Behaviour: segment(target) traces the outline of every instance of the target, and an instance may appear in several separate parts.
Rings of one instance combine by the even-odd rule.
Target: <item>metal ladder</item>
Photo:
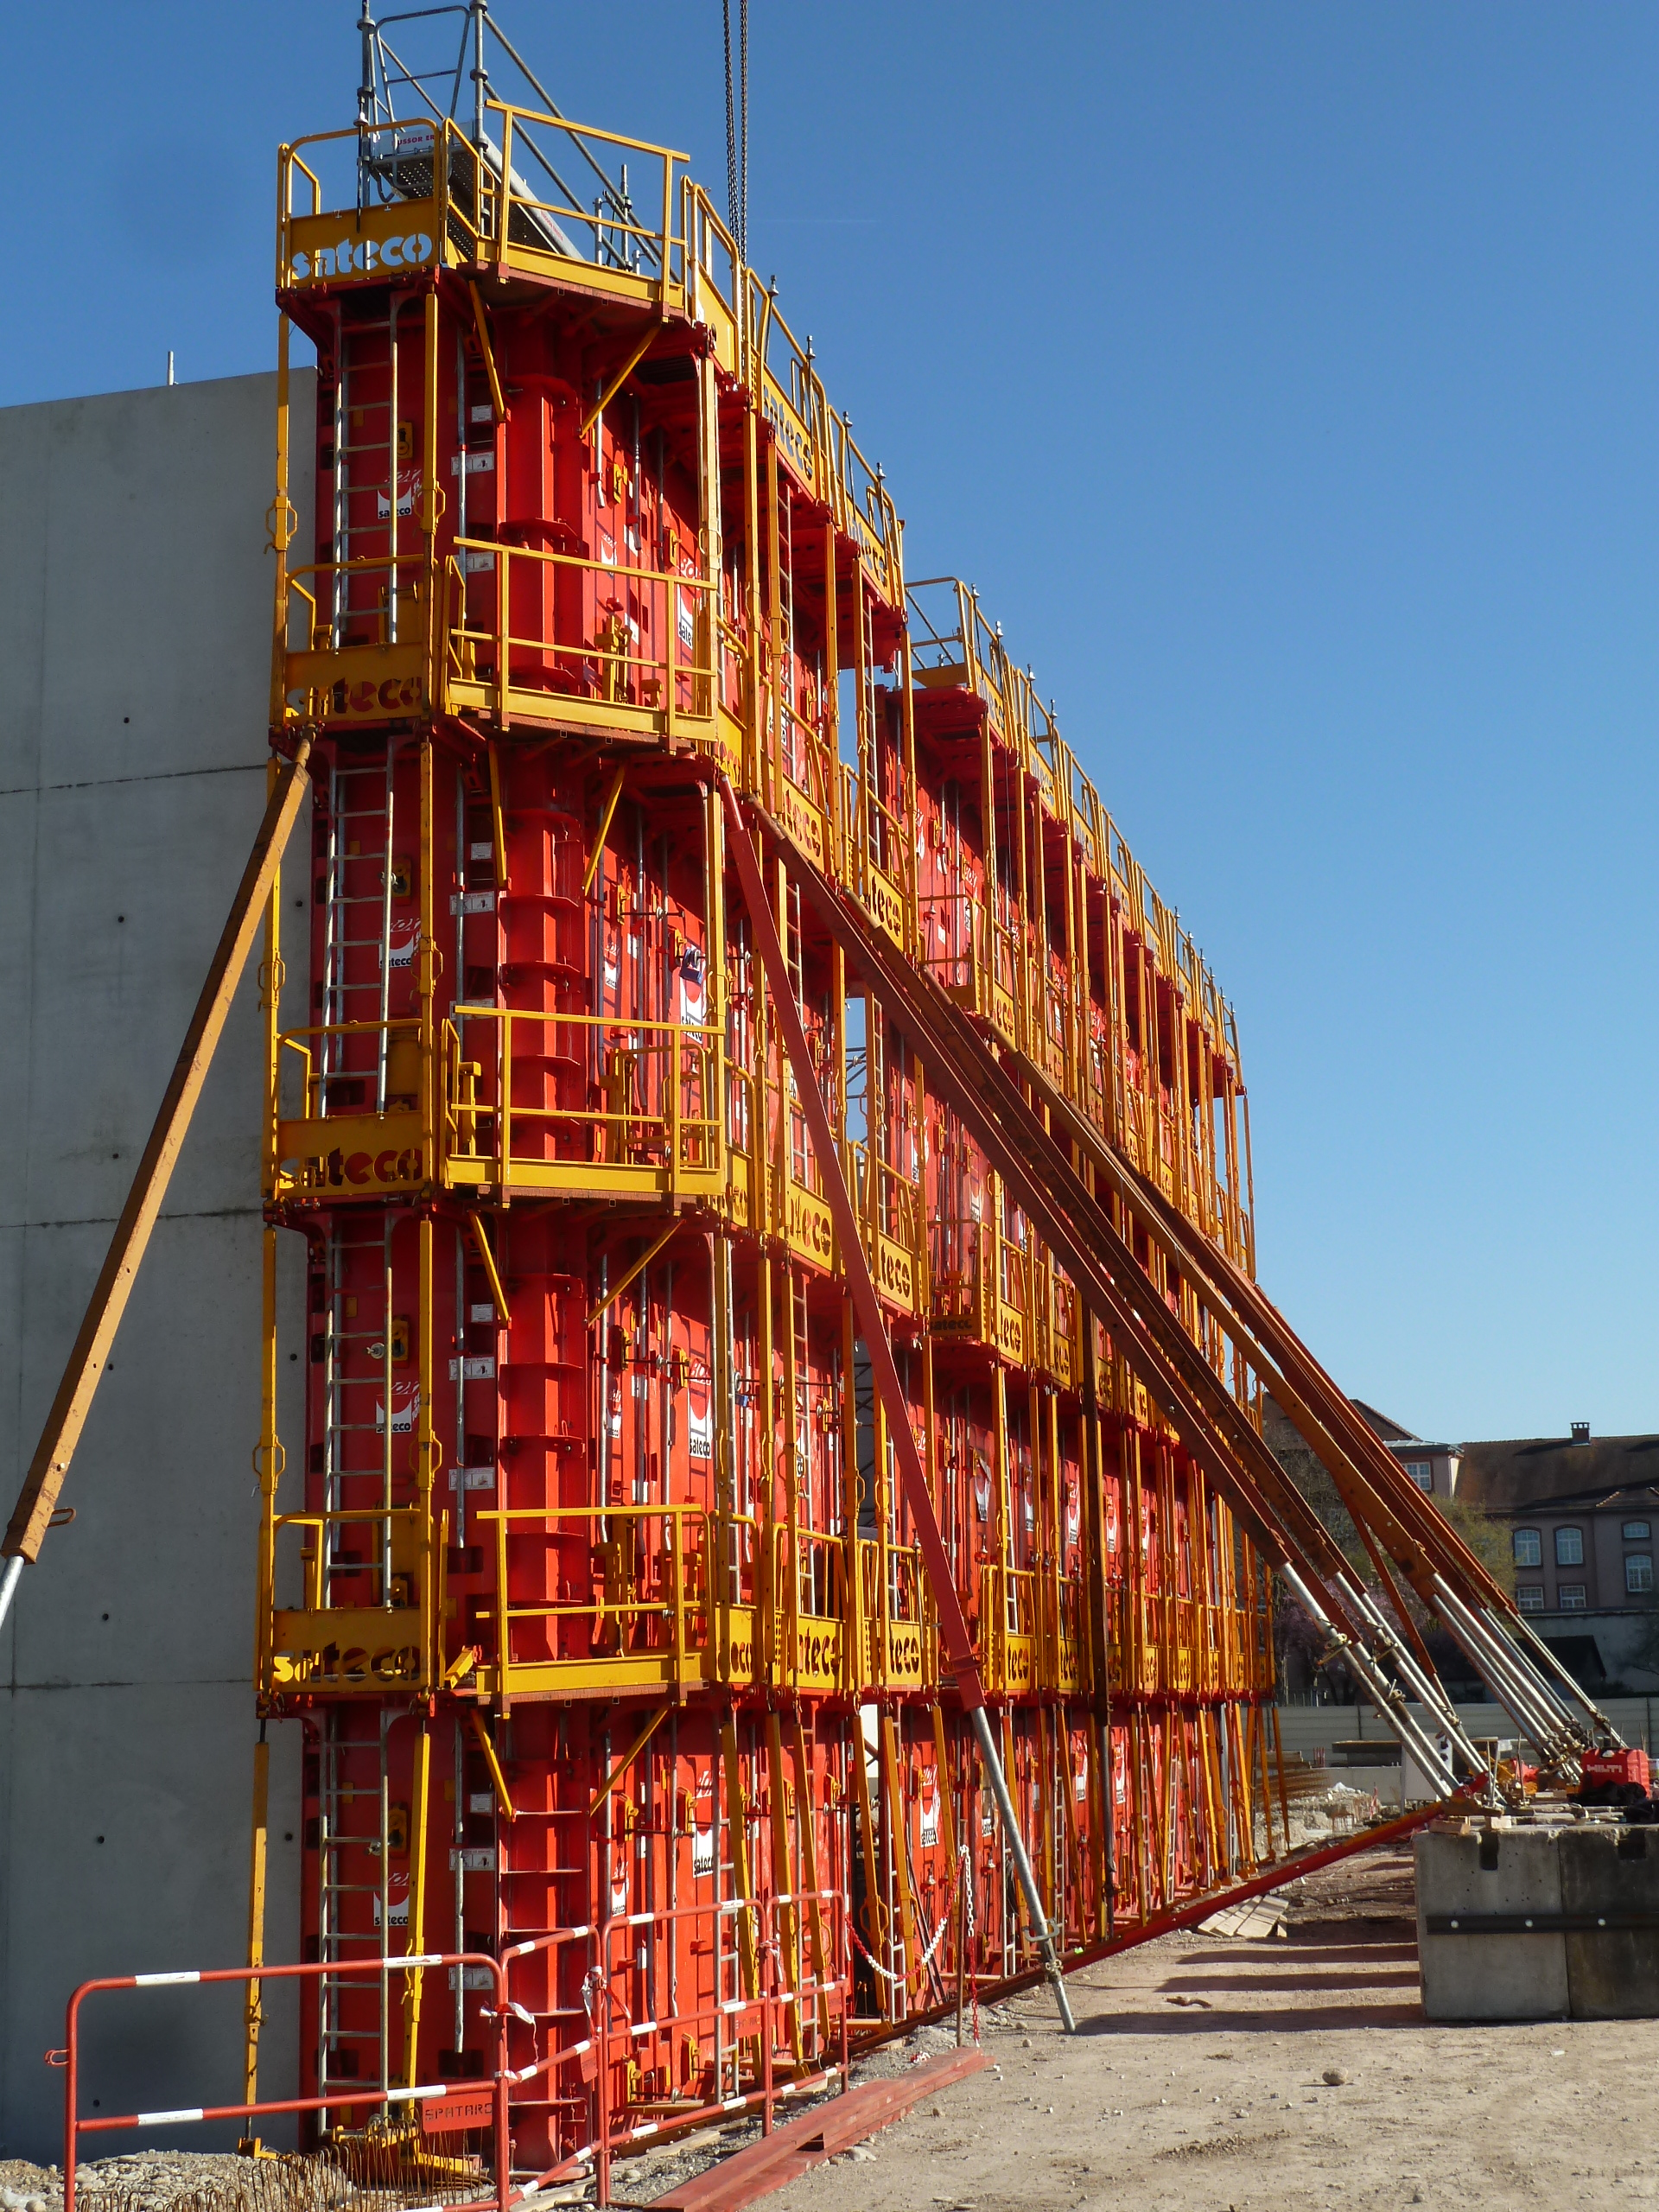
[[[392,293],[385,324],[338,326],[339,372],[335,385],[331,623],[331,645],[337,651],[346,643],[348,625],[365,610],[350,605],[350,569],[346,564],[385,553],[387,567],[385,591],[385,628],[381,638],[357,641],[396,643],[397,628],[398,295]],[[376,511],[366,518],[353,519],[354,496],[373,493]],[[384,416],[384,435],[372,435]]]
[[[331,1027],[355,1020],[375,1019],[381,1024],[374,1057],[375,1112],[385,1111],[391,955],[396,746],[391,745],[383,764],[332,767],[324,895],[323,1019]],[[354,1074],[350,1038],[331,1033],[323,1039],[321,1059],[326,1103],[328,1084]],[[372,952],[377,957],[375,975],[353,976],[351,955]],[[374,909],[378,925],[371,935],[352,934],[359,909]],[[372,1016],[358,1011],[359,1002],[371,994],[376,1011]],[[346,825],[363,825],[353,836]]]
[[[364,1716],[374,1721],[374,1738],[342,1737],[354,1714],[335,1704],[325,1710],[320,1751],[320,1802],[318,1838],[319,1959],[324,1965],[385,1959],[390,1955],[390,1810],[388,1800],[387,1714],[377,1710]],[[316,2055],[317,2094],[361,2088],[367,2079],[389,2086],[389,1977],[383,1972],[378,1977],[320,1975]],[[342,2052],[373,2044],[377,2056],[372,2075],[346,2070],[340,2063]],[[371,1900],[365,1926],[350,1908],[353,1898]],[[365,1998],[375,2011],[376,2026],[360,2024]]]
[[[387,1359],[373,1357],[373,1346],[384,1344],[395,1312],[391,1244],[391,1224],[378,1216],[336,1223],[328,1240],[323,1388],[325,1410],[323,1505],[330,1514],[363,1504],[361,1499],[346,1500],[343,1485],[378,1471],[367,1465],[352,1465],[351,1437],[372,1436],[378,1448],[381,1513],[378,1590],[371,1602],[383,1605],[390,1602],[391,1477],[396,1404],[386,1387]],[[330,1524],[321,1564],[325,1606],[331,1602],[331,1586],[336,1575],[363,1573],[363,1562],[340,1559]],[[352,1274],[358,1288],[346,1292],[347,1261],[353,1255],[378,1256],[378,1295],[370,1290],[366,1269]],[[385,1393],[382,1419],[364,1418],[359,1401],[376,1389]],[[360,1301],[358,1313],[348,1316],[345,1306],[348,1294]],[[361,1309],[364,1300],[376,1299],[366,1313]]]

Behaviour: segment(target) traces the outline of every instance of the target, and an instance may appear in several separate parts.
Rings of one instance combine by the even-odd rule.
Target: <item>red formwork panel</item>
[[[847,1863],[850,1816],[844,1732],[803,1716],[619,1706],[586,1713],[586,1758],[575,1756],[583,1722],[568,1708],[538,1706],[514,1716],[509,1774],[525,1767],[531,1789],[551,1767],[537,1734],[556,1727],[571,1745],[572,1796],[563,1831],[587,1854],[588,1933],[512,1964],[509,1986],[538,2024],[518,2022],[523,2066],[546,2060],[545,2137],[537,2136],[535,2093],[516,2107],[527,2158],[553,2163],[593,2139],[602,2068],[607,2113],[626,2128],[754,2089],[766,2063],[753,2016],[744,2009],[764,1990],[772,1999],[772,2056],[779,2068],[830,2063],[839,2048],[846,1993]],[[502,1834],[506,1944],[575,1921],[575,1907],[560,1895],[558,1919],[550,1919],[548,1887],[524,1809]],[[627,1751],[653,1719],[657,1724],[631,1759]]]
[[[857,1790],[849,1780],[846,1716],[537,1701],[487,1724],[493,1766],[473,1713],[390,1716],[368,1703],[330,1710],[306,1759],[307,1955],[339,1961],[378,1955],[383,1923],[396,1935],[410,1924],[418,1762],[426,1767],[425,1923],[428,1938],[509,1958],[511,2063],[528,2078],[512,2100],[516,2159],[550,2166],[594,2140],[602,2064],[607,2113],[623,2128],[758,2088],[766,2062],[753,2000],[768,1996],[772,2057],[781,2072],[836,2063],[848,2003],[851,1846]],[[308,2093],[323,2094],[377,2076],[383,2037],[397,2065],[407,2049],[402,2005],[387,2018],[376,1987],[324,1980],[307,2026]],[[486,2070],[494,2043],[487,1999],[454,1970],[422,1990],[416,2074],[422,2079],[463,2079]],[[391,1852],[380,1853],[382,1792],[389,1799]]]

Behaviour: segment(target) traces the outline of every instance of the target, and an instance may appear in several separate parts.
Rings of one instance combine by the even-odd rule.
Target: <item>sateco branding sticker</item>
[[[290,270],[293,280],[301,283],[372,273],[378,269],[407,269],[423,266],[432,259],[434,245],[431,236],[421,231],[378,239],[370,237],[341,238],[333,246],[318,247],[314,252],[296,251],[291,257]]]

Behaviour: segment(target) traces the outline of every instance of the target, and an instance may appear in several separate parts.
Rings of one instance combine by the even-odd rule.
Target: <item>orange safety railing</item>
[[[508,2212],[512,2181],[507,2094],[515,2076],[507,2069],[507,1978],[504,1961],[481,1953],[461,1952],[220,1969],[193,1969],[96,1979],[79,1985],[67,2001],[66,2046],[47,2055],[48,2063],[65,2068],[64,2212],[75,2212],[79,2142],[86,2135],[301,2113],[410,2107],[430,2113],[441,2101],[452,2106],[448,2117],[457,2125],[489,2127],[493,2155],[493,2185],[460,2202],[494,2200],[499,2212]],[[434,1967],[484,1974],[494,1994],[496,2063],[484,2081],[334,2090],[323,2096],[257,2101],[92,2117],[80,2114],[80,2012],[92,1994],[172,1987],[269,1982],[421,1973]],[[526,1944],[513,1947],[505,1956],[537,1947]],[[431,2212],[448,2212],[442,2202]]]

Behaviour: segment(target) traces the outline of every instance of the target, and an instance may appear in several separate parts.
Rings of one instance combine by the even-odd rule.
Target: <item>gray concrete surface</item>
[[[1533,2020],[1566,2018],[1569,2001],[1565,1937],[1560,1931],[1561,1883],[1558,1832],[1543,1827],[1508,1830],[1483,1836],[1427,1831],[1414,1838],[1418,1940],[1424,2014],[1429,2020]],[[1553,1931],[1517,1934],[1429,1932],[1430,1916],[1534,1915],[1548,1916],[1558,1923]]]
[[[15,1497],[175,1054],[264,804],[272,570],[264,519],[273,493],[275,378],[264,375],[0,410],[0,1500]],[[260,1032],[253,976],[245,981],[64,1496],[78,1514],[24,1575],[0,1657],[0,2154],[60,2158],[62,2075],[45,2067],[73,1986],[95,1974],[237,1963],[245,1955],[248,1812],[255,1728],[251,1684],[257,1493],[248,1457],[258,1429]],[[86,2112],[207,2104],[238,2094],[240,2040],[236,1999],[179,1990],[101,2000],[87,2018]],[[273,1737],[270,1955],[293,1957],[297,1939],[298,1742],[291,1730]],[[292,2020],[279,2009],[267,2035],[266,2092],[283,2094],[295,2077]],[[284,895],[290,960],[303,963],[303,864]],[[233,2129],[177,2131],[188,2147],[215,2148]],[[299,1254],[285,1252],[284,1297],[297,1300]],[[300,421],[313,404],[309,373],[296,379]],[[308,531],[309,481],[295,489]]]

